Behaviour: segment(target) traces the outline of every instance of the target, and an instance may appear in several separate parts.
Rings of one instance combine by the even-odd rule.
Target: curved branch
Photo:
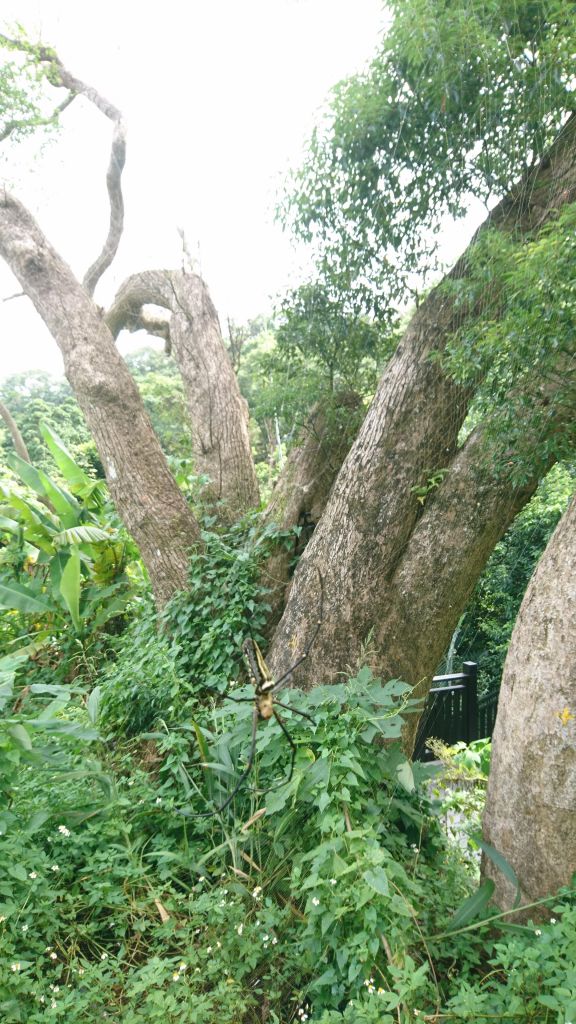
[[[121,178],[125,162],[126,148],[126,130],[120,110],[92,87],[75,76],[65,67],[55,51],[49,47],[31,44],[24,40],[13,40],[0,33],[0,41],[9,48],[16,49],[29,54],[42,64],[46,65],[46,74],[49,82],[56,88],[63,87],[71,94],[46,122],[48,123],[78,95],[83,95],[114,123],[114,130],[111,149],[111,155],[106,177],[106,181],[110,204],[110,218],[108,234],[101,252],[86,272],[82,282],[90,297],[94,294],[95,287],[103,274],[111,264],[117,252],[122,234],[124,221],[124,207],[121,186]]]

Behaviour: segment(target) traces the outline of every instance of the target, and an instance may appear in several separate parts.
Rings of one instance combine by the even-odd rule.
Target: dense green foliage
[[[576,28],[573,4],[558,0],[430,0],[394,0],[389,5],[394,20],[367,72],[342,82],[334,89],[324,125],[313,134],[306,163],[294,178],[293,191],[284,209],[284,218],[302,238],[315,243],[321,276],[346,295],[356,294],[359,309],[376,310],[383,320],[390,312],[390,300],[404,295],[413,274],[431,270],[443,216],[462,216],[471,193],[486,200],[504,195],[550,143],[567,112],[574,109],[573,68]]]
[[[472,420],[480,418],[486,423],[490,446],[489,456],[497,465],[509,467],[513,484],[523,484],[530,475],[536,447],[543,467],[574,455],[576,436],[572,412],[576,405],[576,375],[574,369],[574,341],[576,325],[576,204],[570,204],[534,238],[520,242],[499,232],[487,232],[472,250],[468,277],[455,281],[448,279],[442,287],[456,296],[457,305],[463,309],[463,326],[451,339],[444,362],[451,375],[461,383],[476,386],[476,395],[470,414]]]
[[[459,932],[450,916],[472,885],[456,846],[449,845],[421,784],[422,769],[408,766],[397,743],[407,688],[398,683],[379,684],[365,668],[346,684],[290,696],[313,717],[314,725],[286,710],[285,718],[298,749],[293,780],[284,783],[290,755],[282,733],[273,723],[259,731],[257,771],[222,816],[200,817],[232,784],[248,744],[250,707],[228,701],[211,708],[190,694],[190,681],[178,680],[177,651],[164,637],[155,641],[145,629],[127,636],[126,651],[162,693],[165,671],[189,696],[169,725],[160,717],[146,733],[127,744],[89,740],[99,719],[96,690],[85,705],[73,694],[44,720],[47,740],[23,745],[18,729],[40,719],[52,694],[23,694],[22,705],[2,721],[4,812],[0,815],[5,871],[0,882],[1,953],[0,1006],[6,1023],[52,1019],[78,1024],[106,1014],[125,1023],[190,1020],[204,1024],[260,1021],[263,1004],[271,1021],[407,1022],[440,1009],[451,1019],[474,1020],[485,1011],[516,1021],[568,1020],[574,1004],[573,954],[575,911],[568,893],[553,903],[554,922],[502,932],[479,927]],[[118,725],[123,732],[121,698],[117,698]],[[388,739],[386,747],[373,745],[376,736]],[[547,1016],[553,1002],[561,1016]]]

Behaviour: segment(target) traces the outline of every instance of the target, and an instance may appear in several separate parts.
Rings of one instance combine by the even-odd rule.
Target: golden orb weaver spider
[[[274,699],[274,694],[285,685],[291,675],[307,658],[320,630],[323,619],[323,577],[317,568],[320,587],[319,615],[312,635],[303,654],[278,679],[274,680],[257,643],[251,639],[246,639],[241,646],[250,681],[254,688],[254,697],[241,698],[226,694],[226,698],[238,703],[245,702],[253,703],[252,725],[250,748],[245,768],[233,789],[224,802],[210,811],[192,815],[195,817],[208,817],[222,812],[230,805],[250,774],[255,759],[258,725],[260,720],[266,721],[274,717],[281,729],[291,749],[291,761],[289,773],[280,786],[286,785],[292,780],[297,749],[285,722],[276,709],[276,705],[303,717],[315,724],[313,718],[305,712],[283,702]],[[273,786],[262,792],[269,792]]]

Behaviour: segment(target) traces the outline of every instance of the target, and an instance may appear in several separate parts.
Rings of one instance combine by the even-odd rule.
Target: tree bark
[[[266,562],[262,575],[262,584],[268,588],[267,602],[271,608],[267,626],[270,631],[277,623],[284,608],[292,560],[304,550],[325,508],[331,488],[353,441],[357,428],[357,419],[361,404],[358,396],[351,392],[336,395],[329,409],[318,403],[311,412],[302,430],[297,444],[289,453],[266,510],[265,519],[285,531],[299,526],[301,531],[290,551],[283,546],[278,547]]]
[[[354,664],[369,637],[374,651],[373,666],[380,674],[400,676],[425,694],[435,669],[495,542],[535,488],[537,476],[510,501],[508,482],[486,473],[485,460],[475,436],[459,452],[458,435],[472,396],[445,375],[438,357],[463,314],[449,291],[436,287],[416,312],[384,374],[367,417],[334,485],[326,510],[298,568],[285,612],[274,637],[268,661],[276,677],[286,672],[296,653],[305,650],[318,611],[318,567],[324,574],[324,622],[306,662],[294,675],[294,681],[308,685],[333,681],[346,665]],[[518,237],[536,230],[576,196],[576,116],[571,117],[546,157],[493,211],[481,229],[513,230]],[[433,486],[423,510],[413,490],[424,485],[441,470],[443,479],[439,487]],[[448,277],[454,281],[467,277],[470,248],[459,260]],[[499,281],[494,283],[494,294],[485,298],[497,315]]]
[[[0,251],[56,340],[63,355],[66,373],[94,438],[118,512],[138,545],[158,602],[162,605],[173,592],[186,586],[189,549],[200,542],[198,526],[171,474],[132,377],[116,349],[112,336],[91,299],[67,265],[50,245],[29,213],[19,202],[4,191],[0,193]]]
[[[247,405],[240,393],[235,375],[222,339],[218,318],[205,284],[198,275],[176,271],[152,271],[134,275],[124,283],[105,319],[115,337],[121,329],[137,330],[146,324],[141,315],[144,304],[159,305],[170,311],[169,332],[171,352],[180,369],[185,390],[192,433],[192,446],[197,472],[210,478],[205,498],[218,506],[219,517],[231,521],[259,504],[259,493],[250,446]]]
[[[484,838],[511,863],[520,883],[522,902],[530,902],[554,893],[561,885],[569,885],[576,866],[576,496],[559,524],[539,562],[522,603],[505,663],[493,741],[492,758],[484,820]],[[514,887],[486,857],[482,873],[496,883],[494,900],[501,909],[510,909],[515,903]],[[534,917],[538,911],[531,910],[522,916]],[[549,908],[540,912],[549,917]]]
[[[30,463],[30,457],[25,443],[21,433],[17,425],[8,408],[4,403],[0,401],[0,415],[6,424],[11,435],[15,450],[18,456],[25,461]]]

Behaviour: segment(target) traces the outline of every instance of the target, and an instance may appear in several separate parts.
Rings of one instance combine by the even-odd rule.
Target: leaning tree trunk
[[[197,274],[163,270],[144,272],[133,276],[124,283],[105,319],[115,337],[121,329],[137,330],[144,328],[160,334],[167,340],[182,377],[192,432],[192,450],[197,472],[210,478],[204,498],[216,506],[221,519],[233,520],[258,504],[259,496],[248,431],[248,407],[240,392],[235,375],[222,339],[218,317],[204,282]],[[147,304],[155,304],[171,312],[169,320],[151,325],[142,308]]]
[[[347,665],[353,664],[370,636],[374,668],[383,674],[402,677],[425,694],[439,659],[445,649],[492,548],[537,485],[537,471],[522,492],[509,497],[510,481],[488,472],[482,446],[474,435],[460,451],[457,438],[472,396],[447,377],[438,358],[463,315],[450,291],[435,288],[416,312],[384,374],[367,417],[337,479],[324,514],[298,568],[285,612],[275,634],[268,662],[276,675],[285,673],[296,652],[305,649],[316,616],[319,597],[317,567],[324,573],[324,622],[306,662],[293,677],[310,685],[334,680]],[[529,237],[576,195],[576,116],[572,116],[540,165],[493,211],[483,228],[515,232],[515,237]],[[413,492],[441,471],[442,483],[431,491],[423,509]],[[470,270],[466,252],[449,275],[452,281],[466,278]],[[497,315],[498,286],[496,282],[492,314]]]
[[[171,474],[132,377],[117,350],[110,332],[85,288],[77,281],[69,267],[52,248],[27,210],[14,198],[4,191],[0,195],[0,251],[59,345],[64,361],[66,373],[95,441],[115,504],[122,519],[138,545],[157,599],[161,605],[177,590],[186,586],[189,549],[200,542],[198,526]]]
[[[552,894],[563,885],[570,885],[576,866],[576,496],[559,524],[537,566],[521,606],[506,659],[498,705],[484,823],[484,837],[512,865],[520,884],[523,904]],[[511,909],[515,900],[515,889],[488,858],[483,865],[483,873],[497,883],[494,898],[500,909]],[[524,916],[535,916],[535,909]]]

